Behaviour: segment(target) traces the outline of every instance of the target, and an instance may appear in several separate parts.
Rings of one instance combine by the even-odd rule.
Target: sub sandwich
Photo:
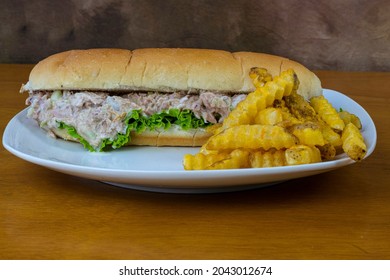
[[[277,75],[283,71],[292,68],[298,76],[300,83],[298,93],[307,99],[322,94],[321,83],[315,74],[302,65],[286,58],[261,53],[243,52],[229,52],[220,50],[155,48],[131,50],[120,49],[101,49],[73,50],[55,54],[39,62],[31,71],[28,82],[22,86],[21,91],[30,94],[25,103],[29,106],[27,115],[38,122],[39,126],[52,136],[82,143],[89,151],[100,151],[112,148],[116,149],[126,145],[171,146],[201,146],[210,136],[206,128],[213,124],[221,123],[231,110],[255,88],[249,76],[250,69],[254,67],[266,68],[271,75]]]

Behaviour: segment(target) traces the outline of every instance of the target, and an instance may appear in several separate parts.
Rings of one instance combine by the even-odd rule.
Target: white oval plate
[[[193,193],[218,192],[256,188],[296,178],[322,173],[355,163],[344,154],[338,156],[335,160],[331,161],[305,165],[267,168],[223,170],[191,171],[183,171],[182,162],[183,155],[189,153],[194,154],[200,149],[196,148],[162,147],[127,147],[109,152],[93,153],[86,151],[80,144],[51,138],[33,121],[26,117],[27,108],[14,117],[7,126],[3,135],[3,144],[6,149],[15,155],[27,161],[64,173],[105,182],[110,184],[128,188],[151,191]],[[374,150],[377,138],[375,125],[367,112],[356,102],[341,93],[331,90],[324,89],[324,95],[333,105],[337,109],[341,108],[357,115],[360,119],[363,126],[362,133],[367,144],[367,158]]]

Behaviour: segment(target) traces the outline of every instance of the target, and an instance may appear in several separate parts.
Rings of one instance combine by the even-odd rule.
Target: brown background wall
[[[96,0],[79,1],[75,0],[42,0],[38,1],[26,0],[0,0],[0,63],[33,63],[53,53],[69,49],[99,47],[116,47],[132,49],[146,47],[190,47],[223,49],[233,51],[244,50],[270,53],[292,58],[315,70],[322,69],[357,71],[390,71],[390,0],[338,0],[308,1],[291,0],[263,1],[249,0],[179,1]]]

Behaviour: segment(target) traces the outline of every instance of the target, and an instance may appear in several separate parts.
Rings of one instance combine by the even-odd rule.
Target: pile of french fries
[[[226,169],[271,167],[314,163],[334,159],[336,155],[344,152],[351,158],[356,161],[362,160],[366,153],[366,145],[360,130],[362,126],[358,117],[346,111],[339,112],[322,96],[313,97],[308,101],[298,94],[299,81],[295,72],[291,69],[283,72],[278,76],[273,77],[263,68],[251,68],[250,75],[256,89],[247,96],[224,120],[222,124],[210,126],[209,130],[212,134],[208,141],[201,147],[199,153],[194,155],[188,154],[184,156],[183,165],[186,170]]]

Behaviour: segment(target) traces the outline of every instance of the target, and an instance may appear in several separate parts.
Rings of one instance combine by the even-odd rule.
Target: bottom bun
[[[173,125],[167,130],[155,130],[153,131],[147,130],[141,133],[131,132],[131,140],[125,145],[128,146],[136,145],[139,146],[167,146],[190,147],[198,147],[203,145],[208,139],[212,134],[208,133],[205,129],[200,128],[196,129],[182,130],[179,126]],[[67,133],[66,129],[57,129],[52,131],[56,136],[64,140],[79,142],[78,140],[72,137]]]
[[[207,140],[212,135],[204,130],[206,129],[198,129],[182,130],[177,126],[173,125],[170,129],[166,130],[146,131],[137,135],[136,131],[131,133],[131,141],[127,145],[157,146],[170,146],[193,147],[198,147],[203,145]]]

